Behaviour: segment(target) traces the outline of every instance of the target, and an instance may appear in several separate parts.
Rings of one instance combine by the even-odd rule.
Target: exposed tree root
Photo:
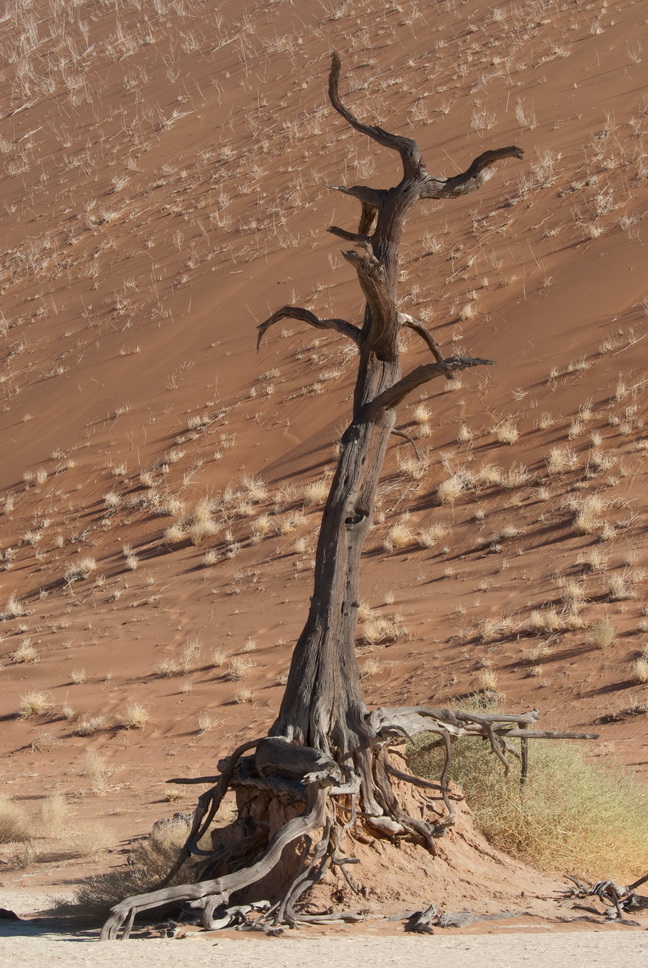
[[[189,902],[192,909],[200,908],[204,927],[212,927],[224,917],[213,912],[225,908],[232,895],[262,880],[278,866],[286,847],[293,845],[296,859],[279,896],[262,917],[265,925],[311,923],[322,915],[306,915],[295,908],[303,895],[323,878],[330,864],[340,872],[351,892],[359,891],[345,868],[358,860],[340,853],[344,841],[360,820],[373,830],[392,839],[409,835],[435,853],[435,842],[453,822],[455,812],[448,783],[452,759],[452,740],[465,735],[481,735],[508,770],[507,754],[517,753],[510,741],[511,735],[524,739],[538,732],[525,728],[539,717],[536,710],[519,716],[467,714],[427,707],[404,708],[393,710],[378,709],[367,716],[367,743],[363,748],[352,751],[354,767],[341,766],[327,754],[274,737],[247,742],[219,765],[223,769],[214,786],[199,797],[190,833],[175,865],[158,890],[125,899],[113,908],[100,936],[105,940],[128,937],[137,914],[175,902]],[[249,829],[236,843],[208,851],[198,845],[208,832],[228,788],[292,804],[304,803],[303,812],[282,825],[268,842],[267,831]],[[446,747],[446,760],[439,783],[425,781],[396,768],[390,761],[390,749],[405,742],[406,727],[409,736],[425,731],[439,734]],[[413,818],[400,807],[390,777],[441,793],[446,812],[444,817],[428,802],[433,819]],[[172,887],[166,885],[190,857],[200,858],[191,870],[194,882]],[[319,829],[322,833],[314,849],[312,834]],[[335,915],[347,920],[358,915]],[[243,755],[254,748],[254,756]],[[564,734],[544,734],[558,738]]]

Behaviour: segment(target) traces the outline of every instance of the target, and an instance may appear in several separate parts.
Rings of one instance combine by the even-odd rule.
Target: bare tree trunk
[[[430,179],[415,142],[360,123],[341,103],[338,88],[340,60],[334,53],[329,82],[330,103],[351,126],[401,155],[404,176],[397,186],[384,192],[366,188],[338,189],[359,199],[362,207],[358,233],[350,233],[332,226],[331,231],[357,244],[361,251],[352,250],[342,253],[357,271],[359,282],[367,300],[362,328],[346,330],[358,345],[359,358],[352,420],[342,439],[338,465],[323,515],[316,557],[313,594],[308,618],[294,652],[288,682],[273,734],[330,752],[350,767],[353,752],[364,747],[370,737],[355,655],[355,640],[359,594],[359,570],[362,548],[372,520],[374,497],[401,394],[432,378],[487,361],[461,358],[443,361],[437,346],[436,363],[410,385],[400,384],[401,370],[397,339],[404,318],[398,311],[397,287],[400,245],[404,220],[411,206],[420,198],[456,196],[479,187],[496,157],[521,156],[520,148],[508,148],[484,154],[478,176],[474,162],[467,174],[456,179]],[[261,326],[261,334],[282,315],[296,315],[295,307],[286,307]]]
[[[361,123],[342,103],[339,94],[340,59],[334,53],[329,78],[329,95],[332,106],[355,130],[400,155],[404,175],[397,186],[382,191],[364,186],[332,187],[360,201],[361,210],[357,233],[334,226],[328,230],[356,246],[342,253],[355,270],[367,304],[361,326],[339,318],[322,319],[303,307],[284,306],[259,326],[258,345],[275,322],[289,317],[320,329],[330,329],[355,342],[359,355],[351,423],[342,437],[338,465],[323,514],[316,556],[313,593],[307,621],[295,648],[282,705],[269,736],[242,745],[220,765],[221,776],[171,782],[217,782],[199,800],[190,835],[180,857],[160,889],[124,900],[113,908],[101,937],[128,936],[135,914],[172,900],[191,899],[202,905],[205,925],[211,925],[214,906],[227,904],[230,894],[259,881],[278,866],[284,847],[299,840],[305,843],[297,876],[294,863],[282,899],[270,910],[268,923],[309,920],[294,907],[302,893],[322,876],[329,859],[345,873],[337,849],[359,813],[368,826],[390,837],[410,835],[433,851],[434,841],[452,822],[455,813],[448,792],[452,739],[465,735],[482,736],[508,772],[510,754],[521,757],[523,780],[527,770],[526,745],[529,738],[564,736],[532,729],[539,713],[479,715],[425,707],[368,710],[363,699],[355,653],[361,551],[372,520],[374,498],[399,403],[413,390],[438,377],[452,379],[456,372],[492,361],[460,356],[445,359],[435,339],[422,324],[398,311],[397,286],[401,235],[408,210],[420,199],[457,197],[480,188],[498,160],[523,157],[516,146],[484,152],[462,174],[445,179],[429,175],[416,142]],[[225,793],[231,787],[305,801],[304,813],[285,822],[252,863],[224,875],[177,887],[166,886],[188,858],[202,855],[199,843],[208,830]],[[437,733],[446,748],[445,765],[438,784],[430,784],[396,769],[389,761],[389,745],[422,732]],[[411,818],[400,808],[390,777],[441,790],[448,815],[432,822]],[[397,337],[403,325],[420,335],[434,359],[402,376]],[[202,861],[197,870],[221,869],[222,854]],[[343,798],[349,821],[341,825],[333,798]],[[310,832],[322,828],[321,840],[311,852]],[[521,754],[511,743],[510,736],[521,739]],[[242,755],[254,748],[254,757]]]

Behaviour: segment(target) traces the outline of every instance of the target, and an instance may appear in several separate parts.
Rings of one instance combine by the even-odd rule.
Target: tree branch
[[[338,191],[356,198],[362,203],[363,207],[372,207],[376,210],[379,209],[387,195],[387,191],[382,189],[376,189],[361,185],[351,186],[342,186],[327,184],[325,187]]]
[[[560,732],[537,730],[514,729],[504,729],[501,732],[503,737],[513,737],[531,739],[579,739],[588,740],[597,739],[599,734],[568,732]]]
[[[405,178],[415,178],[425,171],[419,147],[413,140],[389,133],[380,127],[373,125],[367,125],[359,121],[342,103],[338,88],[341,69],[341,61],[338,52],[333,51],[329,78],[329,98],[334,109],[357,131],[368,136],[382,146],[399,153],[403,164]]]
[[[419,366],[392,386],[381,393],[367,406],[371,415],[396,407],[407,395],[420,386],[440,376],[481,365],[495,365],[493,361],[479,358],[463,357],[449,357],[437,363]]]
[[[370,243],[370,237],[367,235],[351,232],[337,226],[329,226],[327,231],[345,240],[353,243],[366,245]]]
[[[465,172],[445,179],[427,175],[421,188],[419,198],[440,199],[458,197],[479,189],[494,173],[493,167],[496,162],[506,158],[512,157],[522,160],[524,151],[516,145],[485,151],[475,158]]]
[[[409,328],[418,334],[424,341],[431,351],[437,362],[443,362],[443,356],[439,345],[432,335],[423,324],[407,314],[398,313],[398,317],[401,325]],[[451,380],[455,379],[455,374],[452,372],[445,372],[446,379]]]
[[[358,328],[343,319],[337,318],[322,319],[304,308],[291,306],[284,306],[258,326],[257,351],[260,346],[264,335],[270,327],[283,318],[290,318],[299,320],[319,329],[331,329],[351,339],[355,344],[359,345],[361,332]]]
[[[417,460],[420,460],[420,454],[416,444],[413,438],[409,435],[403,431],[394,428],[391,432],[393,435],[398,436],[406,440],[413,447]]]

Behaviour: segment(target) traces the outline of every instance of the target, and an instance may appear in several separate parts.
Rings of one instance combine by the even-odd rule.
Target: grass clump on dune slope
[[[508,778],[504,777],[501,763],[486,748],[482,739],[465,738],[454,743],[451,777],[462,788],[479,829],[493,845],[510,855],[547,871],[568,873],[596,880],[604,878],[627,884],[648,870],[648,787],[617,764],[605,765],[590,762],[585,758],[586,744],[578,745],[558,740],[551,741],[533,740],[529,743],[529,777],[522,793],[515,761]],[[417,774],[439,780],[445,755],[437,748],[424,752],[420,749],[432,737],[424,737],[410,749],[410,766]]]

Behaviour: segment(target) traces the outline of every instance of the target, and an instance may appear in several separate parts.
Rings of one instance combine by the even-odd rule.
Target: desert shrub
[[[375,645],[381,643],[395,642],[402,637],[407,634],[407,630],[402,624],[400,616],[389,617],[370,612],[364,620],[362,626],[362,641],[369,645]]]
[[[514,767],[507,779],[495,756],[485,754],[484,740],[465,737],[454,744],[451,776],[462,788],[478,827],[493,845],[511,855],[548,871],[567,872],[596,880],[602,877],[615,879],[620,883],[631,881],[648,868],[648,828],[644,820],[648,813],[648,788],[617,764],[604,765],[587,761],[582,747],[560,741],[531,741],[529,775],[524,791],[520,790],[518,771]],[[427,752],[417,751],[431,740],[429,735],[415,743],[410,752],[410,765],[416,773],[438,780],[443,766],[443,753],[436,747]]]
[[[69,583],[79,580],[87,579],[96,569],[97,565],[96,560],[91,557],[82,557],[70,564],[66,570],[65,575],[65,580]]]
[[[21,842],[30,838],[30,822],[29,818],[23,809],[3,795],[0,799],[0,843]]]
[[[191,819],[179,813],[172,820],[157,822],[146,839],[139,842],[130,853],[128,865],[90,877],[81,884],[71,902],[65,906],[65,913],[72,913],[105,917],[112,906],[127,897],[156,889],[169,872],[188,836]],[[186,883],[189,876],[187,868],[183,867],[170,884]]]
[[[633,664],[633,681],[639,684],[644,684],[648,682],[648,659],[642,656],[642,657],[636,659]]]
[[[39,654],[37,650],[32,644],[30,638],[26,638],[21,644],[13,653],[11,657],[14,663],[36,663],[39,659]]]

